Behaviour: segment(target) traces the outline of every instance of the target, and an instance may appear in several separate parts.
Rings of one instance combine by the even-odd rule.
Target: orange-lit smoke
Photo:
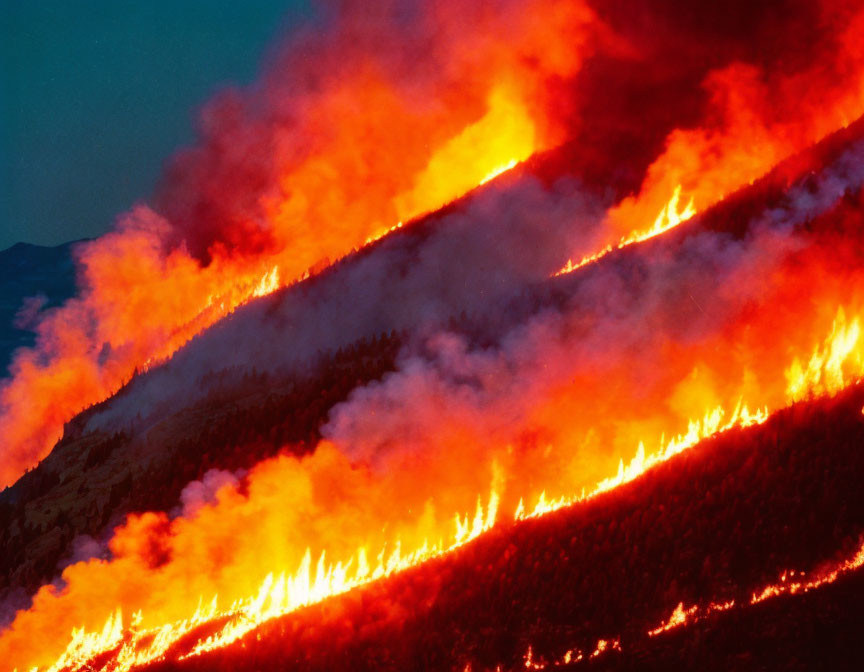
[[[593,120],[575,118],[573,80],[590,51],[628,53],[627,41],[612,34],[583,3],[552,0],[471,4],[442,0],[405,19],[398,2],[342,3],[325,35],[302,32],[293,38],[250,93],[221,95],[203,111],[201,145],[181,153],[172,164],[152,209],[142,206],[121,218],[114,232],[78,248],[81,294],[62,308],[42,317],[35,350],[20,351],[0,395],[0,432],[4,436],[0,485],[10,484],[48,452],[73,414],[111,395],[135,373],[171,356],[183,344],[262,290],[294,282],[427,211],[434,210],[532,154],[567,139],[575,127]],[[640,239],[679,192],[683,213],[690,202],[697,212],[767,171],[776,161],[862,114],[863,14],[857,14],[843,27],[835,48],[820,51],[819,61],[796,71],[767,72],[739,62],[714,71],[704,81],[710,95],[702,122],[670,133],[665,151],[650,166],[638,194],[623,200],[609,215],[609,233],[590,256],[622,241]],[[828,18],[838,3],[824,2]]]
[[[831,56],[794,73],[772,73],[745,63],[734,63],[710,73],[702,83],[710,101],[703,122],[694,128],[677,128],[666,137],[664,150],[649,167],[638,192],[625,198],[610,211],[607,221],[608,231],[597,252],[570,261],[558,274],[567,273],[602,256],[613,249],[641,241],[676,226],[768,173],[780,162],[859,118],[864,112],[864,15],[859,12],[846,24],[838,21],[837,47]]]
[[[271,66],[259,86],[244,96],[228,93],[211,102],[202,115],[202,144],[177,156],[153,207],[140,206],[121,218],[113,232],[78,247],[80,295],[42,318],[35,349],[19,351],[11,368],[12,377],[0,391],[1,486],[8,485],[45,456],[72,415],[112,394],[135,373],[169,357],[192,337],[253,297],[304,277],[405,221],[444,205],[499,172],[560,140],[560,131],[544,111],[551,105],[544,82],[550,78],[569,78],[578,68],[591,13],[580,3],[540,0],[476,8],[455,2],[435,2],[413,19],[410,34],[400,35],[398,3],[346,5],[325,34],[299,33]]]
[[[282,456],[259,464],[248,477],[248,488],[224,487],[213,505],[174,520],[155,512],[130,517],[111,540],[112,560],[81,562],[64,570],[65,588],[44,587],[0,639],[0,659],[23,667],[51,664],[64,649],[73,626],[116,640],[116,613],[141,614],[134,627],[146,629],[192,617],[199,602],[253,599],[270,573],[295,572],[326,550],[327,563],[362,563],[360,550],[406,553],[453,542],[453,513],[470,513],[491,485],[504,515],[593,488],[617,473],[629,477],[621,461],[665,451],[666,437],[687,434],[691,421],[718,407],[728,419],[743,398],[751,409],[778,408],[807,388],[828,392],[836,383],[833,352],[844,352],[841,381],[855,379],[858,335],[848,348],[849,328],[864,311],[864,283],[856,247],[764,235],[741,252],[717,246],[712,256],[730,266],[720,287],[691,281],[699,266],[685,259],[644,287],[633,302],[615,292],[620,276],[593,277],[605,303],[597,316],[576,306],[562,316],[542,317],[512,335],[500,353],[473,350],[451,334],[435,337],[436,361],[413,361],[391,379],[360,391],[330,419],[329,439],[302,461]],[[243,121],[243,104],[227,99],[211,112],[209,138],[198,154],[181,158],[178,169],[224,151],[214,178],[188,171],[175,189],[213,195],[213,225],[199,231],[202,201],[176,202],[162,214],[142,207],[123,219],[116,232],[81,248],[84,294],[41,323],[39,349],[17,357],[12,382],[3,390],[4,484],[43,455],[73,412],[112,393],[137,368],[171,355],[181,344],[250,297],[292,280],[420,212],[438,206],[527,154],[558,139],[543,115],[536,75],[565,76],[579,66],[577,35],[591,15],[569,3],[531,3],[502,17],[482,12],[469,24],[483,39],[466,41],[444,8],[429,19],[444,29],[446,79],[421,83],[419,94],[359,44],[345,54],[320,51],[348,64],[289,109],[299,115],[296,128],[270,120]],[[835,109],[854,114],[860,101],[859,55],[850,36],[842,80],[825,84],[818,69],[764,84],[747,67],[733,66],[709,78],[720,122],[672,134],[666,150],[649,171],[638,197],[622,202],[610,215],[616,241],[656,221],[675,195],[700,210],[766,171],[774,161],[840,124]],[[828,105],[773,107],[773,96],[786,103],[806,88],[832,96]],[[233,152],[261,153],[262,173],[234,170]],[[464,146],[511,137],[481,162]],[[259,184],[239,198],[231,182]],[[177,234],[189,219],[188,237]]]
[[[646,274],[634,299],[643,303],[673,278],[702,294],[677,293],[629,318],[647,327],[637,335],[625,317],[632,307],[610,293],[611,283],[599,283],[604,300],[621,302],[614,314],[594,316],[579,308],[559,316],[540,315],[528,328],[517,330],[499,353],[469,350],[455,335],[439,335],[430,346],[436,353],[434,361],[408,360],[400,373],[358,392],[332,416],[329,439],[303,460],[282,456],[259,464],[249,476],[247,488],[225,486],[214,503],[175,521],[155,512],[131,517],[111,541],[113,560],[81,562],[64,570],[65,588],[44,587],[0,640],[0,657],[22,667],[51,664],[64,649],[73,626],[114,637],[116,626],[102,627],[119,606],[125,617],[142,612],[135,628],[150,629],[187,619],[216,596],[223,610],[237,599],[255,600],[268,574],[317,575],[311,568],[326,550],[321,572],[326,584],[350,564],[349,576],[364,564],[373,568],[399,548],[399,558],[430,548],[442,549],[488,526],[490,507],[501,520],[556,508],[564,497],[604,490],[637,476],[660,456],[664,459],[728,425],[760,423],[765,415],[743,412],[742,397],[750,408],[780,408],[799,394],[786,372],[809,371],[804,388],[828,392],[821,380],[848,382],[861,377],[857,320],[864,312],[864,276],[852,261],[859,252],[853,236],[846,251],[830,239],[791,238],[765,233],[743,243],[720,242],[715,249],[698,240],[693,246],[730,267],[708,291],[697,278],[706,261],[685,245],[680,261],[657,249],[645,259],[660,275]],[[711,319],[677,334],[677,322],[701,301],[713,306]],[[720,269],[706,269],[704,277],[714,281]],[[454,526],[453,513],[469,514]],[[690,424],[715,408],[700,425]]]

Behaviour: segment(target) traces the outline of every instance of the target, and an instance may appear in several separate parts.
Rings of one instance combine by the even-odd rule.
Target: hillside
[[[390,260],[392,247],[418,248],[439,229],[446,235],[448,224],[446,211],[420,222],[394,239],[347,261],[304,284],[253,302],[195,341],[164,366],[138,376],[114,398],[87,411],[67,425],[64,437],[41,465],[0,496],[2,503],[5,593],[20,595],[14,604],[26,604],[19,590],[30,593],[57,574],[66,561],[105,551],[99,540],[130,511],[169,511],[177,507],[182,489],[212,469],[235,471],[248,468],[283,448],[299,455],[310,452],[321,437],[320,431],[333,407],[346,399],[353,389],[378,379],[396,368],[396,358],[409,332],[366,336],[337,350],[309,356],[303,368],[287,365],[274,371],[272,361],[258,360],[258,370],[244,358],[261,350],[244,348],[237,340],[271,329],[283,330],[292,312],[309,304],[308,293],[319,294],[314,304],[329,303],[325,297],[343,291],[346,275],[362,274],[365,261],[380,256]],[[507,285],[496,299],[478,287],[450,308],[463,314],[439,317],[451,328],[479,342],[494,342],[509,330],[507,324],[519,324],[553,306],[566,306],[578,296],[580,310],[587,310],[593,300],[582,288],[592,284],[592,276],[611,272],[621,277],[634,301],[641,291],[632,263],[652,253],[633,248],[607,258],[586,273],[529,284]],[[680,232],[650,243],[685,259],[691,254],[687,241],[698,231],[734,231],[736,236],[746,235],[746,222],[753,223],[778,206],[814,164],[829,165],[857,142],[861,122],[779,168],[760,182],[702,215]],[[122,422],[101,427],[94,420],[130,406],[137,411]],[[298,344],[314,337],[301,334],[304,328],[316,329],[316,318],[308,318],[296,325]],[[220,366],[201,357],[214,353],[240,353],[241,361],[219,357]],[[843,218],[831,210],[822,223],[810,222],[817,231]],[[147,412],[157,389],[164,399]],[[510,317],[506,320],[489,318],[493,310]],[[410,258],[409,253],[394,256],[398,263]],[[483,298],[485,308],[473,303],[475,295]],[[178,389],[166,380],[188,382]],[[230,346],[212,344],[218,339],[229,340]],[[320,319],[328,320],[332,312],[325,308]],[[379,312],[383,316],[400,314],[392,309]],[[187,401],[179,410],[176,395]],[[389,301],[398,307],[397,295]],[[434,297],[434,285],[426,291]]]
[[[593,651],[598,640],[618,640],[622,649],[590,663],[590,669],[727,669],[730,664],[736,669],[855,669],[861,652],[855,625],[861,599],[861,571],[805,596],[787,596],[749,607],[750,598],[790,569],[814,578],[860,549],[864,532],[864,495],[859,486],[864,470],[860,446],[864,436],[864,387],[858,386],[833,399],[802,403],[777,414],[762,426],[729,432],[705,442],[633,482],[587,503],[536,519],[504,524],[452,555],[312,608],[264,624],[235,646],[178,663],[150,665],[149,670],[285,669],[312,670],[494,669],[521,670],[530,646],[535,660],[561,661],[568,650]],[[680,601],[686,606],[731,600],[740,606],[692,626],[651,637],[646,632],[665,622]],[[772,644],[791,636],[790,648],[781,653]]]
[[[117,396],[81,414],[66,426],[63,438],[44,462],[1,495],[3,591],[11,608],[21,608],[36,588],[55,577],[65,563],[107,554],[106,535],[131,511],[177,511],[183,489],[191,482],[200,481],[210,469],[238,472],[282,451],[301,456],[312,452],[334,407],[348,399],[350,392],[396,370],[399,352],[411,339],[406,323],[383,322],[379,327],[398,325],[404,330],[350,340],[350,331],[343,332],[343,348],[308,355],[303,365],[285,363],[274,370],[273,360],[258,359],[259,370],[247,358],[262,352],[241,345],[246,335],[284,329],[294,313],[310,304],[328,306],[328,299],[354,284],[345,278],[365,274],[364,265],[381,256],[386,263],[402,264],[415,253],[394,254],[392,249],[420,250],[428,240],[447,235],[452,226],[445,211],[418,222],[398,236],[345,261],[302,284],[252,302],[190,344],[167,364],[137,376]],[[679,231],[610,256],[582,273],[548,280],[504,285],[496,297],[476,285],[437,319],[476,343],[496,343],[512,328],[549,309],[590,311],[595,300],[590,289],[597,278],[610,273],[620,278],[629,301],[639,302],[646,276],[633,270],[648,259],[645,272],[658,274],[658,283],[668,272],[663,265],[651,271],[653,248],[687,261],[701,231],[742,237],[805,185],[812,166],[834,166],[859,141],[861,121],[777,168],[764,179],[710,210]],[[815,242],[849,219],[828,199],[828,211],[807,222],[807,237]],[[329,321],[333,311],[326,307],[318,317],[308,315],[294,326],[296,342],[314,341],[318,320]],[[377,314],[398,317],[399,295],[388,298],[391,307]],[[123,422],[99,421],[100,417],[110,418],[117,407]],[[677,295],[668,298],[668,309],[679,311]],[[233,360],[211,353],[236,353],[243,359]],[[544,164],[536,159],[531,170],[541,172]],[[521,187],[509,177],[504,189]],[[426,290],[427,302],[436,292],[432,284]],[[857,212],[857,202],[849,199],[846,207]],[[545,158],[551,163],[561,159],[554,152]],[[369,332],[362,325],[355,336]],[[508,318],[491,318],[493,311]]]
[[[857,670],[864,561],[864,101],[864,9],[846,0],[678,6],[661,0],[546,0],[412,3],[336,3],[274,45],[253,85],[222,91],[201,108],[195,143],[172,156],[154,193],[119,216],[105,236],[53,251],[21,246],[2,252],[4,299],[15,347],[0,399],[0,672],[452,670],[462,672],[560,669]],[[75,288],[64,294],[74,256]]]

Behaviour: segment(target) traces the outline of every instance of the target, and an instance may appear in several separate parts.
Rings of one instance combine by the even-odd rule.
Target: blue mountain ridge
[[[15,349],[33,345],[35,338],[35,333],[22,322],[22,310],[31,298],[39,302],[30,305],[39,305],[39,310],[44,310],[61,304],[75,293],[75,269],[71,250],[75,242],[52,247],[18,243],[0,252],[0,377],[6,377]],[[33,320],[23,320],[31,324]]]

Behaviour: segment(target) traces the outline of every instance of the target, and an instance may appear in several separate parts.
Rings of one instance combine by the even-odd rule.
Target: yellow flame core
[[[124,630],[120,609],[112,612],[101,631],[89,634],[82,629],[73,630],[67,649],[49,671],[83,669],[95,656],[117,649],[117,653],[108,665],[111,670],[125,670],[161,659],[173,644],[203,623],[222,618],[226,622],[217,632],[196,644],[185,657],[193,656],[231,644],[266,621],[390,575],[452,551],[477,538],[494,526],[498,517],[499,495],[494,487],[485,507],[479,497],[474,515],[454,516],[455,530],[449,543],[427,544],[405,553],[398,542],[391,550],[381,549],[373,569],[362,547],[348,563],[327,564],[323,552],[313,568],[311,550],[307,552],[294,575],[268,574],[255,595],[224,610],[219,610],[215,596],[206,609],[200,606],[189,619],[146,630],[138,630],[141,614],[135,614],[130,628]],[[628,464],[621,460],[616,474],[599,482],[591,491],[551,500],[543,492],[530,512],[521,499],[513,516],[515,521],[541,516],[586,500],[630,482],[653,467],[694,446],[704,439],[735,427],[746,427],[764,423],[770,415],[767,407],[753,412],[740,399],[729,412],[719,405],[699,419],[690,422],[686,431],[668,440],[662,439],[656,451],[648,454],[642,441]],[[809,393],[830,394],[861,378],[863,372],[859,318],[847,322],[846,311],[840,308],[829,334],[815,350],[805,366],[797,358],[787,370],[787,399],[792,402]],[[779,584],[769,586],[751,599],[752,604],[782,593],[804,592],[834,580],[841,574],[864,565],[864,548],[863,544],[857,555],[828,574],[808,582],[788,582],[786,573]],[[700,609],[679,605],[667,621],[648,633],[658,634],[715,611],[731,608],[735,602],[723,602]]]
[[[809,394],[821,395],[834,394],[861,377],[864,372],[862,364],[862,347],[860,322],[858,316],[848,322],[842,306],[838,311],[833,323],[831,333],[815,350],[805,366],[797,357],[786,371],[787,387],[787,396],[790,401],[797,401]]]
[[[414,189],[394,199],[400,221],[407,221],[421,214],[435,210],[479,185],[489,181],[532,155],[536,151],[535,127],[530,115],[518,96],[509,87],[501,86],[489,93],[486,115],[446,143],[432,156],[424,171],[414,180]]]
[[[493,90],[488,98],[486,114],[478,121],[466,127],[434,153],[425,168],[416,178],[410,190],[395,197],[394,204],[399,220],[395,225],[380,227],[365,239],[364,245],[370,244],[403,227],[405,222],[427,213],[432,212],[510,170],[533,154],[537,149],[534,123],[520,99],[509,88],[501,86]]]
[[[567,260],[566,264],[552,276],[556,277],[570,273],[605,256],[615,249],[620,249],[649,239],[662,234],[693,217],[697,212],[694,205],[694,198],[691,197],[686,206],[681,210],[680,203],[682,187],[679,183],[674,190],[673,195],[658,215],[650,228],[640,231],[636,231],[622,237],[616,245],[608,245],[597,252],[583,257],[580,261],[574,262],[572,258]]]

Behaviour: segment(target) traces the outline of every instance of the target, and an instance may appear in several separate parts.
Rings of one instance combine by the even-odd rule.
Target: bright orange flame
[[[549,662],[542,659],[536,659],[533,651],[533,647],[529,646],[523,661],[524,667],[529,670],[543,670],[556,667],[566,666],[575,663],[596,658],[611,651],[622,651],[620,643],[620,639],[613,639],[609,640],[599,639],[594,650],[589,654],[584,653],[577,648],[566,651],[560,660]]]
[[[520,519],[541,516],[589,499],[634,480],[655,466],[666,461],[697,444],[707,438],[735,427],[747,427],[764,423],[768,418],[767,408],[753,413],[740,400],[728,417],[723,408],[719,406],[709,412],[700,420],[694,420],[689,423],[687,432],[676,436],[665,443],[661,442],[661,448],[655,452],[646,455],[644,444],[640,442],[636,454],[626,466],[620,459],[617,474],[601,481],[588,494],[584,491],[576,496],[569,496],[547,501],[545,492],[541,493],[537,503],[531,512],[525,512],[522,501],[517,509],[516,518]]]
[[[219,630],[197,644],[182,657],[187,658],[230,645],[265,622],[304,607],[364,585],[455,550],[481,535],[495,524],[499,496],[493,491],[485,508],[479,498],[474,516],[455,517],[455,532],[447,544],[425,544],[410,553],[404,553],[398,541],[392,550],[381,548],[374,565],[370,565],[367,550],[361,547],[348,562],[327,563],[323,552],[313,567],[311,552],[308,548],[295,574],[268,574],[254,596],[234,602],[228,609],[218,609],[216,595],[205,609],[200,604],[191,618],[145,629],[138,628],[143,616],[139,613],[125,632],[119,607],[108,619],[101,631],[89,634],[82,628],[73,629],[70,643],[55,663],[48,668],[48,672],[82,669],[96,656],[114,649],[110,670],[126,670],[162,659],[169,648],[201,624],[218,619],[226,621]]]
[[[864,376],[864,343],[861,338],[860,318],[856,317],[847,323],[845,311],[841,307],[838,311],[830,333],[822,344],[816,348],[805,366],[796,358],[786,372],[788,398],[792,401],[797,401],[809,394],[821,395],[834,394]]]
[[[421,214],[437,209],[459,196],[505,172],[533,154],[538,148],[534,123],[520,98],[505,87],[496,87],[490,94],[485,115],[478,121],[467,127],[458,135],[452,138],[436,151],[425,168],[417,177],[411,190],[396,197],[395,206],[400,221],[407,221]]]
[[[183,192],[158,212],[142,206],[121,218],[115,231],[79,247],[81,295],[42,321],[38,350],[21,351],[11,369],[13,379],[0,390],[0,433],[4,438],[0,486],[9,485],[45,456],[61,435],[63,425],[81,410],[112,395],[138,371],[168,358],[191,339],[247,301],[303,279],[418,216],[445,205],[531,155],[560,141],[561,130],[550,115],[542,83],[547,77],[567,77],[579,70],[585,30],[594,16],[582,3],[545,0],[514,5],[502,12],[443,5],[428,8],[428,19],[441,60],[423,85],[404,81],[392,71],[390,59],[370,47],[358,54],[339,40],[305,45],[321,55],[320,67],[305,57],[301,72],[315,82],[307,90],[265,91],[254,102],[270,110],[269,116],[220,125],[222,108],[208,111],[203,145],[181,155],[166,192]],[[337,76],[326,68],[335,60],[344,64]],[[466,10],[474,19],[466,26]]]
[[[615,249],[620,249],[635,243],[639,243],[664,233],[693,217],[696,213],[692,196],[684,208],[680,208],[681,186],[680,184],[675,187],[672,197],[657,216],[650,228],[634,231],[622,237],[615,246],[608,245],[597,252],[585,256],[578,262],[574,263],[571,258],[554,276],[555,277],[567,274],[600,259]]]

